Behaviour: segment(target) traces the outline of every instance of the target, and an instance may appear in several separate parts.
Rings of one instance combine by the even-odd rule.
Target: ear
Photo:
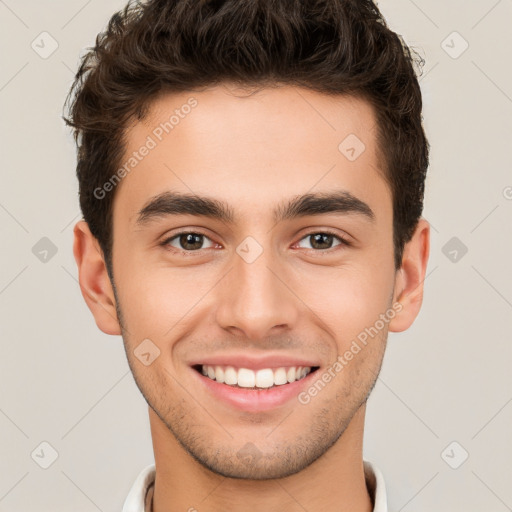
[[[78,268],[80,289],[85,300],[95,319],[98,328],[106,334],[121,335],[121,330],[117,315],[115,304],[115,297],[107,271],[102,251],[97,240],[92,234],[87,223],[80,220],[74,227],[74,237],[73,252]]]
[[[389,331],[394,332],[400,332],[409,328],[417,316],[420,310],[423,298],[423,284],[425,277],[430,248],[430,225],[425,219],[421,218],[418,223],[412,238],[404,247],[402,262],[401,268],[397,272],[395,284],[395,291],[393,299],[393,304],[400,302],[402,309],[397,314],[389,323]]]

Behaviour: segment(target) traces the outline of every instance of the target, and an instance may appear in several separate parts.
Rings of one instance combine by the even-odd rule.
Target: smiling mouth
[[[318,370],[319,366],[292,366],[272,368],[265,368],[257,370],[253,370],[246,368],[237,368],[233,366],[211,365],[204,365],[198,364],[191,367],[196,371],[205,377],[225,385],[236,388],[241,388],[255,390],[261,390],[273,388],[295,382]]]

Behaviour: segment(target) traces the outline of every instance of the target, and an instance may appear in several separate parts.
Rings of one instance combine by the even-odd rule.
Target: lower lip
[[[318,372],[310,372],[306,377],[294,382],[269,388],[255,389],[235,387],[218,382],[203,375],[194,369],[190,368],[204,386],[217,398],[222,400],[243,411],[252,412],[268,411],[284,404],[290,400],[296,398],[303,388],[309,386],[312,375]]]

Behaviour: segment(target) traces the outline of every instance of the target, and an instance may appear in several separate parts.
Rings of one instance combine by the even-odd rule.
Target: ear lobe
[[[98,328],[107,334],[120,335],[121,329],[118,321],[115,303],[115,298],[101,249],[96,238],[92,234],[87,223],[82,220],[77,223],[74,228],[74,237],[73,252],[78,269],[80,289],[85,300],[95,319]]]
[[[430,250],[430,224],[422,217],[419,221],[412,238],[404,247],[404,251],[402,261],[402,265],[397,274],[395,285],[395,295],[392,303],[399,302],[402,306],[400,311],[389,323],[389,331],[394,332],[400,332],[409,328],[419,313],[422,304],[423,296],[423,287]]]

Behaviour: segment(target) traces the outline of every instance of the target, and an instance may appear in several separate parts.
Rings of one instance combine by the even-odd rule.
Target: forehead
[[[125,171],[115,193],[114,212],[135,223],[135,215],[148,199],[169,190],[192,194],[207,195],[225,201],[240,211],[258,208],[263,212],[286,196],[344,188],[369,203],[381,202],[383,208],[390,209],[391,197],[379,160],[376,140],[377,130],[374,112],[370,104],[354,96],[328,95],[302,88],[286,86],[251,91],[224,84],[197,91],[164,94],[152,102],[145,120],[132,124],[126,131],[126,146],[122,165]]]

